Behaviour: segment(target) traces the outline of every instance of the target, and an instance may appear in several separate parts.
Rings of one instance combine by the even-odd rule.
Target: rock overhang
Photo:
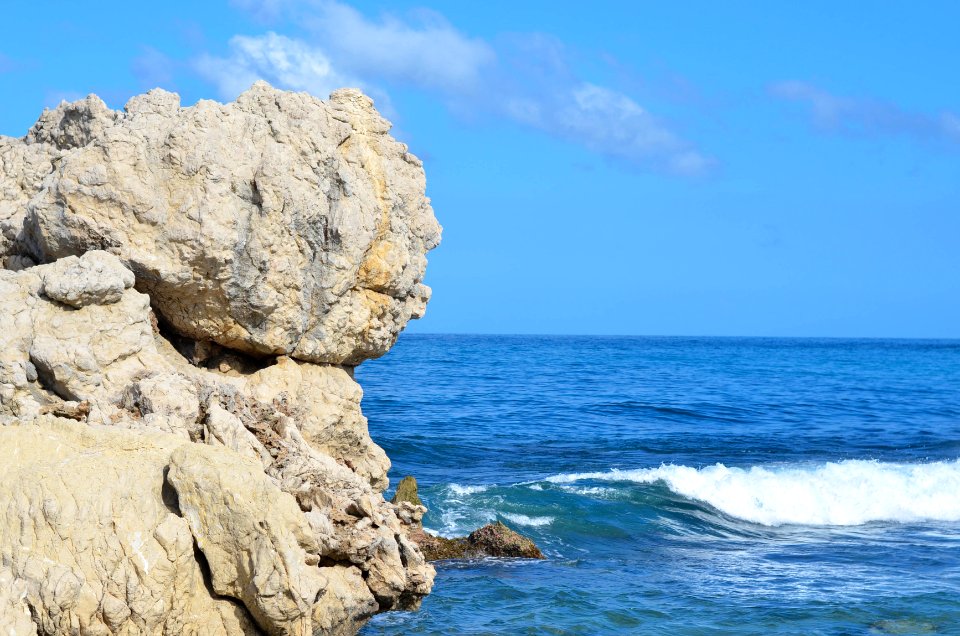
[[[206,101],[184,108],[175,94],[158,90],[130,99],[124,111],[112,111],[95,95],[45,112],[24,139],[0,138],[0,436],[0,446],[42,454],[38,439],[54,445],[62,461],[27,467],[11,457],[3,466],[18,477],[0,483],[0,575],[17,597],[0,595],[0,615],[9,608],[19,628],[27,616],[46,633],[127,633],[130,628],[224,634],[282,633],[351,634],[375,611],[416,606],[432,586],[433,570],[408,535],[409,522],[381,497],[390,461],[369,436],[351,366],[385,353],[409,319],[422,315],[430,290],[422,283],[427,251],[440,241],[440,230],[427,199],[421,162],[387,134],[390,127],[366,96],[353,89],[338,90],[326,101],[257,83],[230,105]],[[62,502],[86,502],[73,524],[54,527]],[[97,514],[123,507],[121,536],[106,530]],[[224,556],[223,546],[264,566],[245,569]],[[85,472],[70,477],[55,467],[82,464]],[[24,541],[38,549],[37,561],[22,557]],[[240,518],[216,502],[235,501]],[[241,530],[228,537],[217,529],[230,524]],[[95,545],[111,571],[98,567]],[[33,533],[18,530],[27,518]],[[97,460],[110,467],[98,475]]]

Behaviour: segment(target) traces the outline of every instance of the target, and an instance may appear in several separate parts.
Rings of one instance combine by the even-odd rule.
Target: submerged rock
[[[541,559],[546,558],[533,541],[512,530],[499,521],[482,527],[470,534],[467,538],[467,543],[473,548],[487,555],[497,557],[511,557]]]
[[[353,634],[377,611],[415,608],[432,587],[434,571],[408,533],[421,508],[384,501],[389,459],[370,438],[351,364],[385,353],[407,321],[422,314],[429,290],[421,284],[427,251],[439,241],[439,229],[425,196],[422,164],[387,134],[389,125],[357,90],[337,91],[328,102],[258,84],[228,105],[204,101],[185,109],[171,92],[151,91],[114,113],[95,96],[46,112],[23,140],[0,137],[0,468],[0,633],[88,635],[153,634]]]
[[[474,558],[487,556],[513,558],[545,559],[545,557],[532,540],[516,532],[499,521],[479,528],[466,537],[447,538],[431,534],[425,531],[422,525],[422,518],[427,509],[422,503],[418,495],[417,483],[414,477],[406,476],[399,482],[395,495],[391,501],[398,506],[398,515],[402,522],[409,526],[408,535],[418,544],[427,561]]]
[[[532,540],[514,531],[501,522],[497,521],[477,529],[466,537],[447,538],[429,534],[421,528],[410,531],[409,535],[417,544],[428,561],[488,557],[542,559],[546,558]]]

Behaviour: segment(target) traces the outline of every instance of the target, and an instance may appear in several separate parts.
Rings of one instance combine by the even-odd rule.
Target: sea
[[[426,506],[425,529],[444,536],[461,536],[495,519],[532,538],[547,556],[544,561],[487,559],[439,562],[434,590],[417,612],[387,612],[372,619],[360,634],[509,634],[793,635],[960,634],[960,340],[934,340],[422,335],[403,335],[389,354],[356,369],[371,433],[392,459],[391,484],[408,474],[416,477]]]

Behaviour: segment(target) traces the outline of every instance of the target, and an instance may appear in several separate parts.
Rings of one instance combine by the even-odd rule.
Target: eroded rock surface
[[[0,521],[0,634],[352,634],[376,611],[415,607],[432,586],[434,571],[410,536],[407,511],[383,500],[390,460],[370,438],[360,407],[362,392],[349,366],[386,352],[408,319],[421,315],[429,292],[422,284],[426,251],[439,241],[419,161],[386,134],[389,126],[358,91],[337,91],[328,102],[258,84],[231,105],[204,102],[183,110],[176,95],[157,90],[131,100],[124,112],[112,112],[96,96],[46,112],[24,140],[0,138]]]
[[[132,99],[121,113],[109,110],[96,96],[46,112],[23,141],[0,140],[0,192],[5,197],[0,209],[0,253],[17,253],[44,263],[98,249],[115,253],[136,275],[138,289],[149,294],[154,308],[178,333],[253,354],[286,355],[314,363],[355,364],[386,352],[409,319],[422,315],[430,290],[422,284],[427,252],[439,242],[440,230],[427,199],[421,162],[387,134],[390,124],[376,112],[370,99],[352,88],[335,92],[327,103],[306,94],[277,91],[260,82],[229,105],[206,101],[181,109],[178,96],[158,89]]]
[[[100,251],[90,251],[80,257],[72,256],[60,259],[45,269],[43,279],[43,294],[49,298],[77,308],[92,304],[105,305],[118,302],[121,298],[124,290],[133,287],[135,279],[133,273],[124,267],[113,255]]]
[[[23,598],[42,634],[110,634],[133,633],[252,634],[253,625],[242,605],[206,592],[202,567],[194,553],[195,540],[185,519],[180,516],[173,491],[165,488],[164,472],[174,449],[188,442],[174,436],[96,427],[45,416],[25,424],[6,427],[0,431],[5,461],[0,467],[0,559],[24,589]]]

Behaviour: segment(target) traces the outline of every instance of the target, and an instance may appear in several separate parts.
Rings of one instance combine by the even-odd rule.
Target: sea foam
[[[557,475],[545,480],[554,483],[571,483],[585,480],[642,483],[663,482],[671,491],[686,498],[706,503],[728,515],[751,522],[771,526],[787,524],[852,526],[877,521],[913,522],[924,521],[960,521],[960,460],[919,464],[903,464],[856,460],[820,464],[742,468],[729,468],[721,464],[699,468],[665,464],[658,468]]]
[[[487,485],[462,485],[455,483],[451,483],[448,487],[450,492],[455,495],[470,495],[485,492],[490,487]]]
[[[516,513],[500,513],[501,516],[518,525],[533,527],[539,527],[548,525],[554,522],[554,517],[544,516],[536,516],[532,517],[527,515]]]

